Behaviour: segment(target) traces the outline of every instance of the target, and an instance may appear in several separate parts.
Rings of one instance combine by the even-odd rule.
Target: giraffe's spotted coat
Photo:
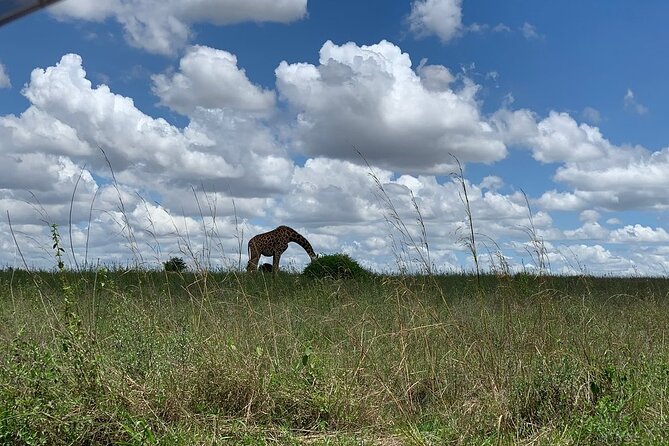
[[[306,238],[293,229],[287,226],[279,226],[274,230],[254,236],[248,241],[248,250],[249,260],[247,266],[247,272],[256,271],[258,267],[258,262],[261,255],[273,257],[272,271],[276,274],[279,269],[279,263],[281,255],[286,251],[289,242],[294,242],[303,247],[312,260],[316,259],[317,257],[311,245]]]

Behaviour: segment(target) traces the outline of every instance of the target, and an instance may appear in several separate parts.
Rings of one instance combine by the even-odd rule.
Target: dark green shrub
[[[309,277],[316,278],[346,278],[361,277],[371,275],[368,271],[364,269],[354,260],[346,254],[333,254],[321,256],[312,262],[304,269],[303,274]]]
[[[165,271],[170,272],[183,272],[187,269],[187,265],[183,259],[179,257],[173,257],[164,263]]]

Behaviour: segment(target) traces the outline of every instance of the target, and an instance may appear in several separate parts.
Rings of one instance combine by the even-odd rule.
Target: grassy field
[[[342,444],[420,445],[427,444],[665,444],[669,442],[669,350],[666,338],[669,327],[669,279],[634,278],[484,276],[480,288],[474,276],[384,277],[350,280],[314,280],[297,275],[191,274],[103,271],[82,273],[54,273],[0,272],[0,444]]]

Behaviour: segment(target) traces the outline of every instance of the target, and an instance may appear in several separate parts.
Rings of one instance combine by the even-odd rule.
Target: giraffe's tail
[[[252,271],[253,268],[252,263],[252,249],[253,239],[250,239],[247,244],[247,252],[248,260],[246,268],[247,272]]]

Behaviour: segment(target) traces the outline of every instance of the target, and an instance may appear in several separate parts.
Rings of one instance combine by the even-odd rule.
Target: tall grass
[[[209,274],[205,288],[201,275],[101,270],[88,272],[39,273],[36,280],[24,271],[0,272],[0,444],[244,444],[286,443],[355,444],[365,441],[381,444],[655,444],[668,441],[669,351],[665,340],[669,323],[668,280],[588,278],[587,289],[581,279],[517,275],[503,281],[494,276],[454,276],[367,278],[359,280],[313,280],[294,275]]]

